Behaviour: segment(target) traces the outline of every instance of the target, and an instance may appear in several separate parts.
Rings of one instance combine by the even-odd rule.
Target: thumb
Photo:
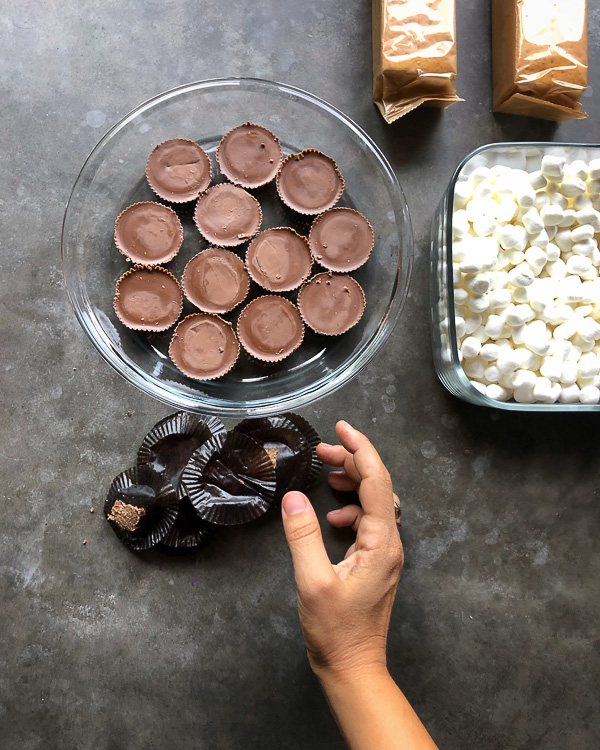
[[[319,582],[325,582],[335,576],[334,572],[323,543],[320,526],[313,508],[307,496],[300,492],[294,491],[286,494],[282,501],[282,515],[284,528],[288,544],[292,555],[297,585],[300,591]]]

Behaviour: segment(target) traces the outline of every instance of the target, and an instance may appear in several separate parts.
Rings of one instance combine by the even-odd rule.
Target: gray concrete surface
[[[402,319],[384,353],[345,391],[305,411],[326,439],[332,439],[334,419],[345,417],[370,435],[389,464],[404,505],[405,570],[390,630],[390,669],[443,750],[486,749],[589,750],[600,745],[599,668],[600,491],[598,481],[598,416],[514,416],[466,406],[446,393],[434,374],[428,335],[428,227],[432,210],[458,161],[478,144],[507,139],[599,140],[600,90],[600,9],[590,3],[591,84],[584,101],[590,119],[563,125],[490,114],[488,2],[458,0],[460,59],[459,92],[467,100],[444,113],[421,110],[389,128],[371,104],[370,3],[353,0],[253,1],[22,0],[0,5],[1,325],[1,423],[2,517],[0,528],[0,747],[7,750],[59,749],[332,749],[344,746],[305,659],[297,620],[291,565],[277,517],[226,534],[196,560],[135,558],[118,543],[98,509],[112,476],[131,463],[144,432],[169,409],[132,389],[102,362],[80,329],[65,298],[58,258],[63,207],[83,159],[110,125],[145,98],[189,80],[236,75],[272,78],[304,87],[338,106],[370,132],[391,160],[405,188],[414,222],[417,252],[411,293]],[[313,495],[320,515],[337,503],[323,484]],[[340,557],[349,538],[325,531],[331,556]]]

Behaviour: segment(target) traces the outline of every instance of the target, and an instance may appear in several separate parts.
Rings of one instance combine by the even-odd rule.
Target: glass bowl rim
[[[466,400],[474,404],[509,411],[550,412],[570,412],[600,411],[600,404],[561,404],[557,402],[553,404],[524,404],[516,402],[503,402],[493,399],[477,390],[465,374],[458,357],[458,343],[456,334],[454,294],[448,294],[448,310],[450,342],[452,354],[452,365],[464,391]],[[454,210],[454,190],[460,174],[465,165],[478,154],[497,148],[538,148],[542,149],[555,147],[560,148],[600,148],[600,143],[591,143],[556,141],[501,141],[482,145],[473,150],[462,159],[452,175],[447,192],[448,196],[446,223],[448,228],[446,236],[447,249],[446,253],[447,257],[446,282],[449,289],[453,289],[454,284],[452,272],[452,222]]]
[[[66,204],[61,231],[61,263],[63,279],[69,300],[78,320],[91,342],[104,360],[128,382],[143,392],[168,405],[191,412],[215,414],[228,417],[267,415],[303,407],[337,391],[364,369],[389,338],[399,318],[407,298],[412,274],[414,251],[414,239],[409,211],[404,192],[394,171],[386,157],[371,137],[349,117],[337,108],[319,97],[295,86],[271,80],[251,77],[215,78],[185,83],[151,97],[128,112],[107,131],[88,154],[78,173]],[[239,86],[245,84],[277,89],[315,105],[337,119],[367,146],[372,156],[376,158],[387,177],[395,215],[400,207],[402,222],[399,226],[400,244],[398,263],[389,305],[375,333],[365,346],[332,375],[325,376],[296,392],[273,399],[265,398],[250,402],[231,402],[221,399],[200,398],[183,394],[179,389],[157,381],[131,361],[124,360],[118,349],[106,337],[102,337],[83,296],[79,300],[78,291],[70,281],[74,272],[69,269],[66,259],[67,229],[70,212],[81,179],[92,157],[104,148],[111,138],[136,117],[160,103],[184,93],[224,86]]]

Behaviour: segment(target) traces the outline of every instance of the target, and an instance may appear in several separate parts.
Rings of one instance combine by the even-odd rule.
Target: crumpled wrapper
[[[386,121],[391,123],[421,105],[444,108],[462,99],[457,96],[454,84],[457,72],[457,61],[455,19],[455,0],[372,0],[373,24],[373,46],[374,100]]]
[[[493,91],[494,111],[523,115],[556,121],[586,118],[579,100],[587,85],[588,57],[586,0],[493,0],[492,21],[494,87]]]

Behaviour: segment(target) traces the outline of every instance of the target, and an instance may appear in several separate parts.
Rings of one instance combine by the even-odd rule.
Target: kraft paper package
[[[587,85],[588,56],[586,0],[492,0],[493,78],[493,91],[494,111],[523,115],[556,121],[587,117],[582,111],[580,98]]]
[[[374,100],[386,121],[391,123],[421,105],[445,108],[462,99],[457,96],[454,84],[457,72],[456,32],[455,27],[455,0],[372,0],[373,26],[373,46]]]

